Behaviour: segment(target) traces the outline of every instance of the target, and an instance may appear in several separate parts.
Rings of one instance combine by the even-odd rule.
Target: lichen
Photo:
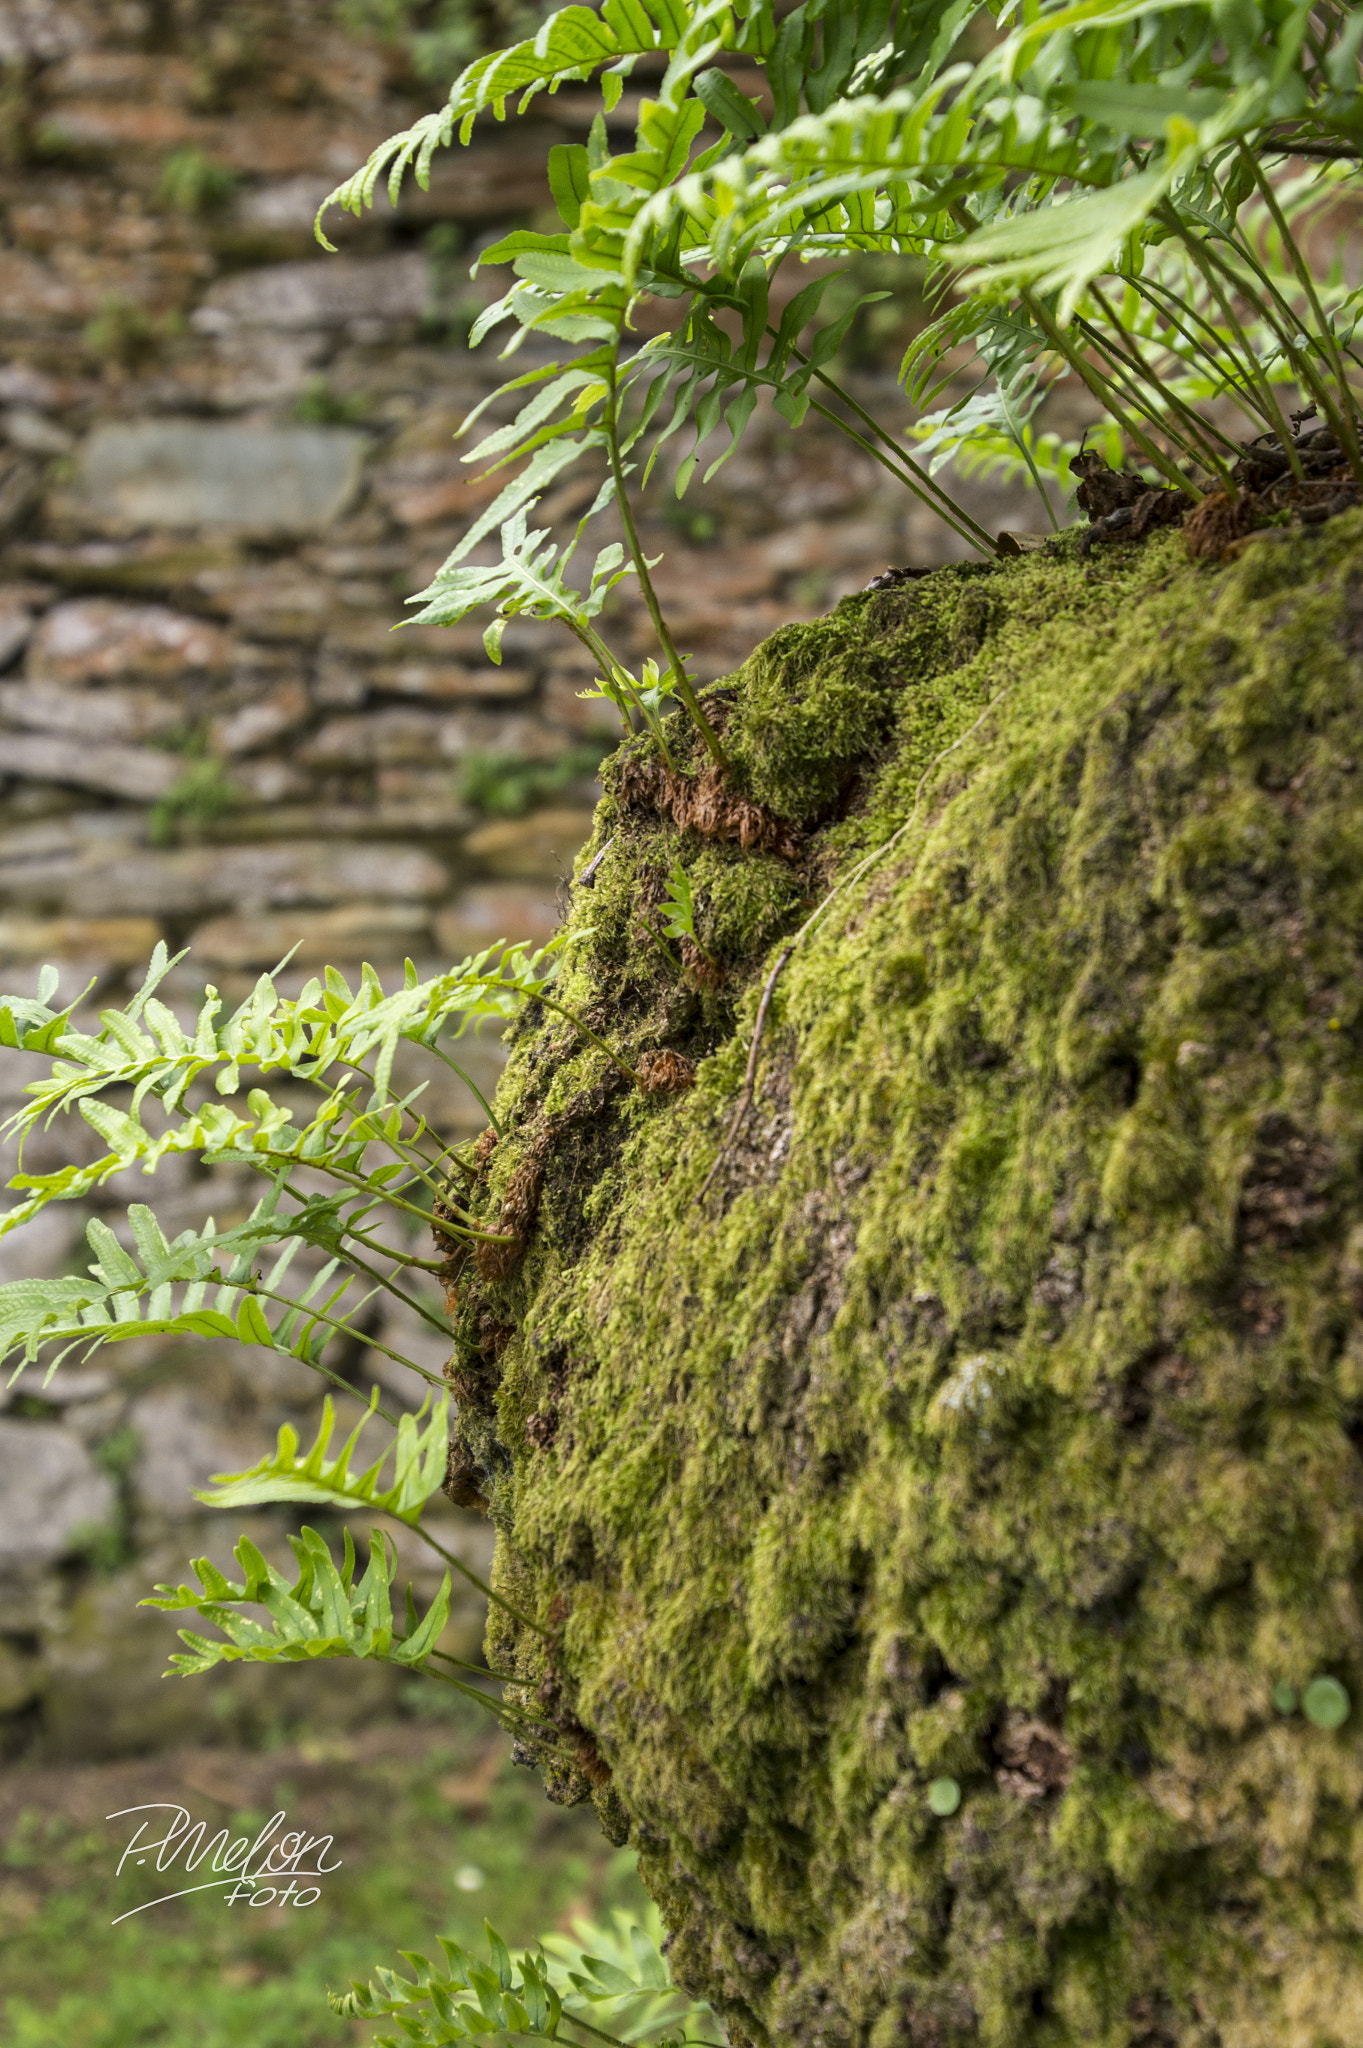
[[[557,1797],[593,1796],[617,1839],[629,1828],[672,1933],[673,1970],[724,2013],[735,2041],[964,2048],[1349,2048],[1363,2037],[1363,1769],[1356,1716],[1363,1703],[1363,955],[1363,514],[1347,514],[1314,536],[1264,536],[1226,566],[1190,565],[1174,533],[1082,560],[1067,551],[843,601],[830,619],[781,632],[714,696],[745,791],[806,834],[797,864],[718,847],[608,793],[586,858],[611,848],[575,904],[561,996],[626,1059],[665,1045],[699,1062],[687,1094],[642,1096],[560,1016],[526,1021],[498,1103],[508,1133],[487,1162],[490,1212],[533,1147],[544,1178],[524,1260],[503,1279],[466,1284],[460,1301],[460,1442],[498,1526],[498,1584],[548,1628],[543,1639],[494,1616],[491,1647],[578,1747],[583,1767],[552,1766]],[[690,988],[636,925],[680,856],[728,972],[718,992]],[[772,1000],[753,1106],[704,1194],[739,1097],[760,989],[776,954],[828,887],[897,834],[794,954]],[[1273,1688],[1327,1673],[1344,1682],[1356,1715],[1335,1733],[1274,1707]],[[927,1787],[948,1776],[962,1788],[955,1812],[935,1813]]]

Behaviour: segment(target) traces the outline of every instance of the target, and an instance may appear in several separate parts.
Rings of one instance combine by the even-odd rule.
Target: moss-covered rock
[[[714,1999],[739,2042],[1060,2048],[1344,2048],[1363,2040],[1363,1462],[1363,514],[1307,537],[1265,536],[1225,568],[1189,565],[1177,534],[1083,558],[1067,550],[846,600],[828,620],[779,634],[712,698],[743,790],[803,831],[796,862],[677,830],[628,793],[627,750],[583,861],[610,847],[576,904],[561,995],[625,1060],[665,1045],[699,1062],[689,1093],[643,1095],[560,1015],[523,1024],[499,1102],[507,1134],[487,1162],[486,1210],[515,1216],[528,1244],[514,1271],[464,1284],[456,1466],[497,1520],[499,1584],[548,1634],[494,1621],[493,1643],[583,1761],[545,1760],[558,1797],[593,1796],[616,1836],[631,1828],[683,1982]],[[694,879],[700,940],[728,969],[720,990],[693,989],[643,931],[677,857]],[[762,986],[780,948],[840,876],[845,887],[791,959],[773,997],[751,1107],[725,1156]],[[1293,1701],[1318,1676],[1334,1677],[1357,1705],[1341,1728],[1316,1726]]]

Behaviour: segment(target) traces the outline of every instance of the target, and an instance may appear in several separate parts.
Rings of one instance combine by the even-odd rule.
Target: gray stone
[[[87,743],[140,741],[170,732],[183,723],[183,707],[153,691],[136,689],[80,690],[42,682],[18,681],[0,684],[0,716],[16,725],[47,733],[80,735]]]
[[[34,634],[27,665],[29,679],[62,685],[146,681],[174,684],[191,675],[210,675],[227,670],[232,645],[220,626],[159,604],[127,603],[104,597],[86,597],[61,603],[43,617]]]
[[[0,776],[63,785],[149,803],[163,796],[182,774],[183,763],[170,754],[106,743],[92,748],[87,740],[49,735],[23,734],[0,731]]]
[[[0,960],[10,965],[22,962],[62,962],[67,993],[72,993],[83,985],[74,963],[87,962],[97,971],[145,965],[162,933],[155,921],[134,917],[104,919],[66,918],[35,918],[0,914]]]
[[[291,678],[280,683],[266,695],[242,706],[214,722],[212,733],[214,751],[234,756],[251,753],[277,739],[300,723],[308,715],[309,703],[306,684],[301,679]],[[0,686],[0,705],[3,701],[3,686]]]
[[[344,428],[210,423],[185,418],[107,424],[95,429],[78,454],[76,482],[66,509],[101,523],[115,521],[157,528],[210,528],[302,534],[325,529],[345,510],[357,491],[366,442],[363,434]]]
[[[175,1387],[155,1390],[133,1403],[128,1418],[140,1441],[133,1481],[141,1510],[167,1522],[200,1517],[203,1507],[193,1499],[195,1490],[205,1488],[215,1474],[244,1469],[258,1460],[261,1451],[256,1436],[230,1429],[187,1388]]]
[[[316,767],[359,767],[426,762],[441,755],[444,720],[436,713],[401,708],[330,720],[302,749],[303,758]]]
[[[329,963],[400,960],[416,948],[428,928],[428,913],[422,906],[402,903],[371,904],[349,903],[335,910],[306,913],[231,915],[213,919],[196,930],[191,941],[192,957],[206,968],[266,969],[292,951],[294,967],[319,968]]]
[[[418,848],[391,843],[370,845],[333,841],[323,844],[307,841],[233,847],[199,847],[174,851],[131,850],[120,860],[83,871],[73,888],[86,915],[106,915],[133,908],[150,915],[196,914],[226,908],[280,908],[305,904],[334,904],[356,897],[427,900],[444,894],[449,884],[445,867]]]
[[[21,586],[20,588],[0,588],[0,669],[5,668],[23,650],[33,630],[32,609]]]
[[[543,945],[560,925],[560,909],[550,889],[509,884],[468,889],[438,915],[434,928],[439,949],[452,960],[461,959],[502,941]]]
[[[199,332],[220,336],[240,327],[292,330],[345,327],[356,321],[375,321],[385,324],[418,320],[429,310],[431,299],[427,265],[420,253],[408,252],[375,259],[335,258],[280,264],[243,272],[212,285],[191,321]]]
[[[61,1425],[0,1418],[0,1570],[35,1569],[65,1556],[80,1532],[108,1524],[115,1507],[115,1487],[96,1467],[84,1447]]]
[[[483,826],[464,841],[467,854],[497,876],[510,879],[551,880],[571,873],[574,856],[590,837],[595,815],[587,810],[544,810],[524,819],[501,821]]]

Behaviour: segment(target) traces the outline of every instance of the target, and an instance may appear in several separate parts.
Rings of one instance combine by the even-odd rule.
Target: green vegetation
[[[569,748],[554,761],[534,761],[515,755],[493,752],[471,752],[461,761],[457,791],[462,801],[493,816],[520,816],[566,789],[575,782],[597,775],[604,748],[586,744]]]
[[[163,204],[190,216],[203,216],[219,211],[229,203],[236,189],[236,175],[230,167],[217,161],[198,148],[191,145],[174,150],[165,160],[157,188],[157,198]]]
[[[381,1726],[352,1741],[321,1742],[275,1753],[201,1752],[188,1771],[207,1789],[201,1795],[161,1760],[43,1776],[27,1794],[22,1773],[8,1780],[9,1809],[0,1834],[0,2032],[10,2048],[230,2048],[358,2048],[375,2030],[331,2016],[326,1997],[369,1971],[384,1946],[434,1945],[438,1932],[481,1947],[485,1915],[518,1944],[613,1908],[644,1911],[631,1856],[604,1843],[592,1817],[547,1806],[533,1778],[515,1767],[472,1707],[435,1697],[436,1715]],[[151,1892],[133,1865],[115,1880],[114,1869],[133,1826],[103,1815],[136,1800],[180,1798],[213,1828],[253,1833],[281,1806],[296,1820],[335,1834],[340,1867],[312,1908],[225,1909],[219,1899],[190,1899],[109,1925]]]
[[[184,827],[201,828],[212,824],[238,806],[242,798],[224,763],[218,757],[190,757],[182,772],[167,792],[152,805],[148,815],[148,838],[155,847],[174,844]]]
[[[616,152],[602,117],[585,143],[552,147],[547,169],[562,232],[512,231],[478,260],[512,268],[511,288],[475,322],[471,344],[503,324],[565,343],[565,353],[503,385],[521,407],[465,459],[524,465],[469,529],[419,601],[424,623],[453,623],[488,606],[493,658],[502,621],[523,614],[562,621],[600,663],[605,693],[668,754],[660,710],[675,698],[722,771],[728,762],[658,601],[633,503],[670,437],[692,432],[674,479],[680,497],[703,459],[708,479],[739,443],[762,393],[793,427],[817,410],[987,558],[1001,545],[936,478],[946,459],[1015,469],[1065,492],[1083,445],[1037,431],[1035,414],[1058,380],[1079,379],[1112,451],[1141,465],[1129,478],[1177,493],[1160,518],[1222,499],[1234,533],[1282,508],[1235,509],[1258,488],[1224,413],[1230,405],[1310,501],[1321,470],[1299,433],[1304,417],[1319,417],[1332,473],[1363,489],[1354,333],[1363,304],[1340,259],[1316,276],[1304,251],[1355,172],[1363,120],[1359,62],[1363,6],[1248,0],[1233,5],[1048,0],[1017,18],[1009,8],[885,0],[683,0],[683,5],[607,3],[561,10],[532,38],[469,62],[442,108],[389,140],[327,201],[361,214],[384,176],[394,198],[409,166],[426,179],[434,150],[469,139],[480,115],[595,75],[609,112],[640,59],[651,66],[631,147]],[[833,294],[825,271],[773,312],[772,288],[783,265],[817,259],[848,267],[895,262],[914,297],[927,267],[943,309],[909,345],[900,372],[919,411],[920,462],[833,375],[851,328],[887,291]],[[582,457],[607,466],[608,480],[566,548],[529,524],[546,488]],[[609,648],[596,621],[623,576],[636,577],[659,648],[653,673],[637,675]],[[586,525],[610,505],[623,535],[599,550],[585,584],[568,580]],[[638,345],[632,309],[650,296],[672,302],[669,329]],[[927,410],[962,375],[961,349],[980,366],[977,389]],[[743,92],[719,60],[762,71],[762,96]],[[481,541],[501,532],[500,563],[469,562]],[[1305,178],[1283,168],[1301,156],[1319,160]]]

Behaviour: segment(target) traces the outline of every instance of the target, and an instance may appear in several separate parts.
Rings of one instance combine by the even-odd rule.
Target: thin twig
[[[844,890],[852,886],[908,832],[915,822],[925,785],[941,762],[975,733],[988,715],[1012,688],[1011,682],[993,696],[974,723],[936,756],[921,776],[909,816],[893,835],[862,860],[845,878],[837,883],[779,955],[766,981],[758,1009],[740,1102],[708,1176],[694,1199],[698,1204],[707,1193],[735,1139],[753,1099],[757,1065],[770,1002],[778,980],[797,948]]]

